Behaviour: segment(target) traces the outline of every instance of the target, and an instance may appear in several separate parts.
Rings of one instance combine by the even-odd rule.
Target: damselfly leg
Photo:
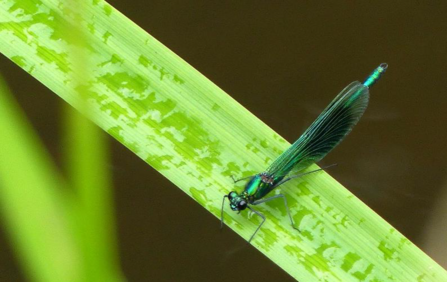
[[[268,198],[259,200],[252,203],[253,205],[257,205],[263,203],[268,202],[275,199],[282,198],[283,198],[285,207],[290,220],[291,224],[293,228],[300,232],[300,231],[295,225],[292,217],[288,206],[286,197],[282,194],[279,194]]]

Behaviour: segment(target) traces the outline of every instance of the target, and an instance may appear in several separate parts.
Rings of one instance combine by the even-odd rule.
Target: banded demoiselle
[[[251,207],[251,205],[256,205],[276,199],[282,198],[284,202],[289,218],[293,228],[299,231],[295,226],[287,204],[287,199],[282,193],[268,198],[263,198],[275,188],[294,178],[300,177],[315,172],[323,170],[323,168],[312,171],[289,176],[292,171],[298,172],[321,160],[347,136],[352,129],[357,123],[365,111],[367,107],[369,99],[369,88],[378,80],[388,67],[387,63],[381,63],[366,79],[363,83],[357,81],[353,82],[343,89],[294,144],[293,144],[276,159],[264,172],[245,178],[233,181],[236,182],[250,178],[241,194],[233,191],[223,197],[221,216],[221,228],[224,222],[223,213],[225,198],[229,199],[231,210],[239,212],[247,208],[262,218],[262,221],[249,240],[251,241],[264,223],[266,218],[263,214]]]

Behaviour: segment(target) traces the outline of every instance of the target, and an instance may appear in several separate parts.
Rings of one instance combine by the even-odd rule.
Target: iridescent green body
[[[378,81],[378,80],[385,71],[387,69],[388,65],[386,64],[382,64],[377,68],[376,68],[364,82],[363,84],[368,87],[370,88],[374,83]]]
[[[242,193],[232,192],[227,196],[230,201],[230,206],[232,210],[239,211],[248,207],[254,211],[249,205],[255,205],[279,197],[278,195],[267,199],[262,199],[275,188],[294,177],[285,178],[291,171],[299,172],[322,159],[343,140],[357,123],[363,114],[367,107],[369,99],[369,89],[381,76],[387,68],[387,64],[382,64],[372,72],[363,83],[357,81],[353,82],[343,89],[310,126],[300,137],[300,138],[285,151],[263,172],[253,176],[246,185]],[[287,205],[285,197],[281,195],[284,199],[285,204]],[[293,226],[292,217],[289,215]],[[255,211],[259,215],[264,218],[261,214]]]
[[[265,172],[256,175],[245,185],[244,194],[248,196],[247,201],[251,203],[264,197],[278,185],[292,170],[298,172],[319,161],[341,142],[357,123],[363,114],[367,107],[369,99],[369,87],[373,85],[387,68],[387,64],[382,64],[374,70],[364,83],[353,82],[340,92],[337,96],[291,147],[282,153],[270,166]]]

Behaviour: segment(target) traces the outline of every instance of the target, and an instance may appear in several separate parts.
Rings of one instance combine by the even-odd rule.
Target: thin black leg
[[[300,230],[296,227],[295,226],[294,222],[289,210],[286,197],[282,194],[279,194],[268,198],[256,201],[251,204],[256,205],[263,203],[279,198],[283,198],[286,209],[287,212],[292,226],[295,229],[300,232]]]
[[[230,175],[230,176],[234,182],[235,183],[239,182],[240,181],[248,179],[253,177],[254,175],[246,177],[236,180],[233,175]]]
[[[256,234],[264,223],[266,219],[264,215],[261,213],[255,210],[249,206],[247,206],[248,208],[262,218],[263,220],[256,230],[250,238],[248,242],[249,243],[250,243]]]
[[[304,176],[305,175],[306,175],[320,171],[321,171],[330,167],[337,165],[338,164],[334,164],[330,165],[323,167],[319,169],[308,172],[302,173],[288,177],[289,178],[284,179],[275,185],[275,186],[272,188],[277,187],[292,179]]]
[[[225,200],[228,196],[229,195],[225,195],[223,198],[221,212],[221,224],[220,228],[222,229],[223,227],[224,219],[224,215],[223,210],[224,212],[224,206]]]

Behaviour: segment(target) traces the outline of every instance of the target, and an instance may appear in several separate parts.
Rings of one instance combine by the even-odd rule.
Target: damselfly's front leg
[[[230,175],[230,176],[232,179],[234,183],[236,183],[240,181],[252,178],[252,177],[256,175],[253,175],[246,177],[236,180],[233,175]]]
[[[223,198],[221,210],[221,228],[220,226],[221,230],[223,228],[224,220],[224,207],[225,199],[228,198],[228,195],[225,195]]]

